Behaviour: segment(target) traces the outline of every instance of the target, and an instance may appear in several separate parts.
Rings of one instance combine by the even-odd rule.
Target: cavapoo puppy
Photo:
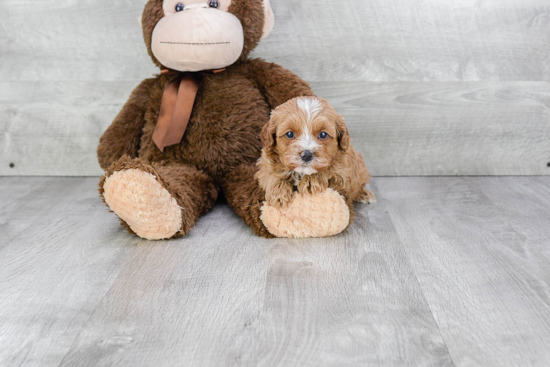
[[[356,152],[351,145],[349,133],[343,119],[325,100],[312,97],[298,97],[279,106],[272,112],[270,120],[263,128],[261,138],[264,145],[261,158],[257,161],[259,169],[255,177],[266,193],[266,200],[269,205],[276,207],[285,207],[292,199],[295,191],[301,194],[315,194],[323,192],[329,187],[340,193],[350,206],[353,201],[371,203],[375,201],[374,194],[365,188],[371,176],[368,171],[361,154]]]

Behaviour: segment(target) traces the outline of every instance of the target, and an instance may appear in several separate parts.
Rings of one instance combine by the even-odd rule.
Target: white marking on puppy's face
[[[313,152],[315,152],[319,147],[320,146],[316,140],[312,135],[310,131],[307,126],[303,126],[302,129],[302,133],[296,142],[297,146],[301,149],[301,151],[309,150]]]
[[[321,103],[318,99],[302,97],[297,100],[297,104],[300,109],[306,113],[307,117],[306,123],[309,124],[317,115],[322,109]]]
[[[295,144],[297,148],[298,155],[296,158],[296,162],[298,166],[294,170],[294,172],[305,175],[309,175],[317,173],[317,170],[311,167],[315,159],[311,161],[306,162],[301,159],[301,154],[306,151],[312,152],[315,156],[321,146],[312,134],[310,130],[309,124],[321,110],[319,101],[311,99],[307,99],[303,98],[298,100],[298,106],[306,113],[307,119],[302,121],[300,135]]]

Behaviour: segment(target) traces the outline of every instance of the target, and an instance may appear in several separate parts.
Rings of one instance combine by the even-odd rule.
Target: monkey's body
[[[164,99],[171,83],[177,76],[163,75],[143,81],[132,93],[127,103],[101,138],[98,153],[100,165],[107,172],[100,180],[100,192],[108,206],[114,211],[129,230],[146,239],[164,239],[184,236],[192,227],[198,218],[212,207],[221,190],[229,203],[258,236],[273,237],[272,233],[281,233],[279,215],[261,216],[266,195],[254,178],[257,160],[260,156],[262,147],[260,132],[269,119],[271,110],[283,103],[298,96],[314,96],[309,85],[291,72],[275,64],[270,64],[262,60],[248,60],[248,54],[269,30],[273,15],[268,0],[223,0],[206,3],[202,0],[188,0],[185,5],[171,0],[148,0],[142,19],[142,27],[147,48],[156,65],[176,65],[181,72],[200,70],[201,65],[209,65],[203,69],[224,67],[226,71],[202,76],[189,121],[181,142],[160,148],[153,138],[162,107],[166,112]],[[312,227],[311,215],[319,219],[318,224],[333,219],[323,208],[301,219],[293,219],[292,225]],[[211,22],[225,31],[212,31],[213,27],[203,26],[196,32],[188,27],[194,16],[204,22]],[[348,211],[345,200],[335,193],[328,193],[341,209]],[[284,235],[293,236],[293,229],[283,228]],[[327,198],[318,197],[310,199],[324,203]],[[346,221],[340,230],[348,226]]]
[[[196,219],[211,208],[219,190],[223,190],[230,204],[259,235],[271,237],[260,219],[260,207],[265,195],[254,180],[255,164],[261,154],[262,144],[260,138],[261,129],[269,119],[271,110],[284,102],[297,96],[314,95],[308,85],[298,77],[277,65],[260,60],[248,60],[228,68],[224,72],[203,75],[189,124],[181,143],[165,148],[162,153],[151,138],[158,119],[164,89],[172,77],[162,75],[153,79],[148,79],[135,89],[129,101],[101,139],[98,154],[101,166],[108,172],[107,177],[114,172],[129,169],[139,169],[161,179],[172,196],[176,198],[179,206],[187,209],[183,218],[184,224],[178,235],[182,235],[195,223]],[[240,204],[236,202],[244,197],[256,205],[241,211]],[[242,192],[243,187],[254,187],[253,192]],[[140,209],[127,208],[137,213]],[[125,218],[128,222],[132,222],[132,218]],[[191,195],[193,199],[184,200]],[[105,181],[99,186],[103,188]]]
[[[269,102],[277,104],[279,101],[269,101],[258,87],[258,81],[250,65],[269,67],[268,63],[258,60],[229,67],[226,71],[217,74],[204,76],[196,99],[192,115],[184,136],[180,144],[168,147],[161,153],[152,140],[152,134],[157,122],[162,94],[169,77],[162,76],[156,80],[150,94],[150,102],[145,115],[145,122],[138,156],[146,160],[154,162],[168,159],[191,165],[204,172],[214,179],[216,185],[220,185],[225,174],[244,163],[255,163],[259,157],[262,146],[259,135],[262,128],[269,119],[270,112],[273,107]],[[275,79],[281,77],[287,80],[294,76],[280,68],[272,66],[281,75],[271,74]],[[292,94],[311,94],[311,89],[304,83],[298,90],[285,92]]]

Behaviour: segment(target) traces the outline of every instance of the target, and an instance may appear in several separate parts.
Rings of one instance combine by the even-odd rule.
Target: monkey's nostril
[[[305,151],[304,151],[300,154],[301,158],[304,162],[308,162],[312,160],[314,155],[311,151],[307,150]]]

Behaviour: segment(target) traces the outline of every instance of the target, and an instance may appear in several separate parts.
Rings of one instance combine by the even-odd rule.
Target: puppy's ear
[[[348,130],[342,115],[337,115],[336,118],[336,124],[338,136],[338,141],[340,150],[344,151],[344,152],[348,150],[350,143],[351,138]]]
[[[342,115],[339,115],[329,103],[324,98],[319,98],[320,101],[325,111],[325,115],[329,120],[333,120],[336,126],[337,134],[339,149],[344,152],[347,151],[350,145],[351,138],[348,130]]]
[[[261,133],[260,137],[263,144],[268,150],[272,150],[275,147],[276,143],[277,116],[276,112],[272,111],[270,120],[264,126]]]

